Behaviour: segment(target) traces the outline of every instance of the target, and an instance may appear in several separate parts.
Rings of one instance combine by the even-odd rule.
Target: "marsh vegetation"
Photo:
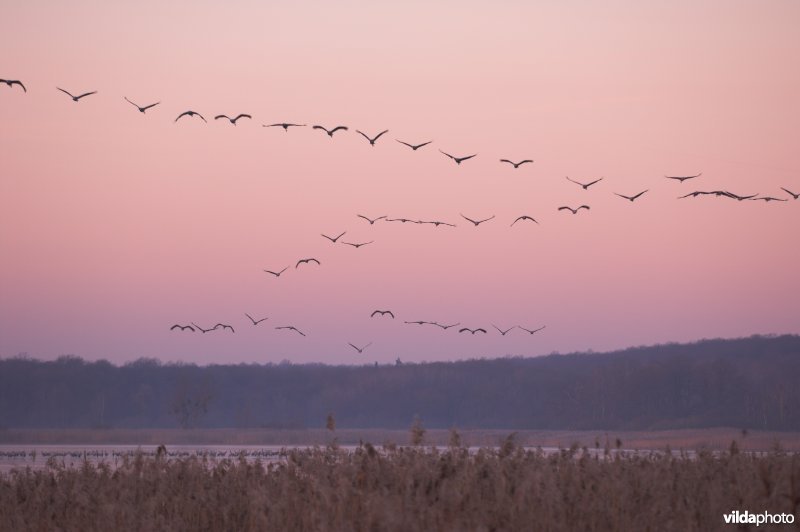
[[[267,462],[242,458],[217,460],[207,457],[171,458],[163,454],[125,458],[117,468],[86,462],[82,467],[68,468],[54,460],[43,470],[22,469],[0,476],[0,523],[14,530],[394,530],[401,531],[458,530],[724,530],[723,515],[734,509],[794,513],[800,509],[800,456],[777,449],[761,455],[740,452],[736,444],[721,454],[701,450],[691,454],[662,452],[632,453],[574,447],[551,453],[519,447],[511,436],[499,446],[471,452],[460,445],[455,432],[448,448],[364,444],[350,450],[330,446],[286,451],[283,461]]]

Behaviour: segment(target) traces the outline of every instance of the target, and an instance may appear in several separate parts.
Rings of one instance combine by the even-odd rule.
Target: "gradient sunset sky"
[[[0,19],[0,78],[22,80],[29,91],[0,86],[0,357],[27,354],[48,360],[64,354],[122,362],[144,357],[202,363],[275,362],[378,363],[540,354],[768,333],[800,333],[800,205],[780,188],[800,192],[800,3],[795,1],[287,2],[240,1],[60,2],[4,2]],[[676,198],[690,191],[718,189],[783,198],[789,202],[736,201],[725,197]],[[355,214],[447,221],[457,227],[378,222],[371,226]],[[169,326],[193,321],[204,326],[229,322],[237,332],[170,333]],[[331,138],[317,130],[260,127],[280,121],[351,127]],[[423,320],[488,329],[486,336],[402,323]],[[533,336],[517,329],[502,337],[492,326],[547,327]],[[322,239],[343,232],[347,242],[375,242],[357,249]],[[356,131],[390,131],[372,147]],[[213,115],[251,113],[234,127]],[[174,118],[189,109],[202,113],[210,123]],[[99,91],[75,104],[55,86],[77,93]],[[479,154],[458,167],[438,150],[458,155]],[[585,191],[564,179],[603,180]],[[141,115],[123,96],[141,104],[162,103]],[[391,309],[398,318],[369,318],[374,309]],[[515,170],[499,158],[536,160]],[[294,267],[296,260],[315,256],[323,264]],[[495,219],[475,228],[460,216]],[[557,207],[591,205],[573,217]],[[633,194],[650,190],[633,204],[613,194]],[[431,144],[413,152],[394,140]],[[663,176],[703,174],[682,184]],[[291,323],[308,336],[273,329]],[[253,327],[243,313],[270,319]],[[360,355],[346,344],[373,344]],[[279,279],[262,272],[290,267]],[[524,213],[539,221],[510,224]]]

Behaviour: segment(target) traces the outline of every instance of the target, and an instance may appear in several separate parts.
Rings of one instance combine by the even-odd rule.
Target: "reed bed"
[[[573,447],[552,453],[518,447],[510,437],[502,446],[473,451],[454,445],[444,449],[387,445],[378,448],[366,443],[349,452],[334,445],[286,451],[283,459],[273,463],[241,458],[216,460],[210,457],[171,458],[164,453],[126,457],[117,468],[85,461],[81,467],[69,468],[52,459],[44,470],[22,469],[0,476],[0,530],[171,530],[412,531],[495,531],[528,530],[563,531],[731,530],[737,525],[724,525],[723,515],[734,510],[795,514],[795,525],[760,526],[759,530],[798,529],[800,502],[800,456],[777,449],[769,453],[751,454],[739,452],[735,445],[723,453],[626,453]]]

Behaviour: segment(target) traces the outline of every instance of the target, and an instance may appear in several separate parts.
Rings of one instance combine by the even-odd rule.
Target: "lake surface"
[[[0,473],[6,473],[16,468],[44,469],[49,461],[55,460],[57,464],[67,467],[80,467],[85,460],[93,464],[106,463],[113,467],[120,465],[126,457],[133,458],[139,453],[151,457],[155,456],[158,446],[154,445],[0,445]],[[280,460],[286,451],[292,447],[279,446],[171,445],[167,447],[167,458],[205,457],[211,460],[237,459],[242,455],[249,461],[260,459],[264,461],[273,461]]]
[[[125,458],[134,458],[139,452],[148,457],[155,457],[158,445],[11,445],[0,445],[0,474],[4,474],[16,469],[30,468],[35,471],[46,468],[49,461],[54,461],[59,466],[71,468],[79,467],[86,461],[94,465],[105,463],[114,468],[122,464]],[[248,461],[276,462],[285,458],[286,453],[294,449],[309,449],[314,447],[309,445],[291,445],[287,446],[269,445],[166,445],[168,459],[204,458],[213,463],[228,459],[237,461],[241,455]],[[629,456],[637,454],[662,453],[663,451],[612,449],[611,454],[622,453]],[[566,449],[555,447],[523,447],[528,450],[540,449],[546,454],[558,453]],[[589,454],[602,456],[604,452],[603,448],[589,448]],[[359,447],[355,445],[340,445],[339,449],[352,452]],[[685,456],[694,457],[695,451],[684,451]],[[482,447],[469,447],[470,452],[476,452]],[[440,445],[439,451],[447,448]]]

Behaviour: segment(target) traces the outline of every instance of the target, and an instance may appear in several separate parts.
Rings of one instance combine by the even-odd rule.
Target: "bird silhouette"
[[[527,329],[523,327],[518,325],[517,327],[522,330],[527,332],[532,335],[539,331],[543,330],[546,326],[543,326],[539,328],[531,330],[532,329]]]
[[[430,141],[415,145],[407,142],[402,141],[398,139],[394,139],[398,142],[407,146],[413,150],[414,151],[431,143],[433,141]]]
[[[590,210],[590,207],[586,205],[582,205],[574,209],[568,206],[562,206],[558,208],[559,211],[564,210],[569,210],[572,214],[576,214],[580,209],[584,209]]]
[[[209,329],[205,329],[193,322],[191,322],[191,326],[192,325],[198,330],[199,330],[203,333],[205,333],[213,331],[216,329],[216,326]]]
[[[329,240],[333,243],[336,243],[339,238],[345,234],[346,234],[346,232],[342,232],[342,233],[335,237],[335,238],[323,234],[320,235]]]
[[[680,197],[677,199],[683,199],[689,197],[696,197],[700,195],[708,195],[715,194],[715,192],[699,191],[694,191]]]
[[[379,315],[384,316],[388,314],[394,320],[395,316],[391,310],[376,310],[371,313],[370,317],[374,317],[377,314],[381,314]]]
[[[279,326],[274,328],[277,330],[292,330],[305,337],[307,335],[295,327],[290,325],[291,326]]]
[[[451,227],[456,227],[456,225],[454,224],[449,223],[440,221],[419,221],[416,223],[425,224],[431,224],[436,226],[437,227],[441,225],[443,225]]]
[[[175,120],[176,123],[181,117],[186,116],[191,116],[189,117],[197,116],[201,118],[204,122],[208,122],[206,120],[201,114],[191,110],[189,110],[180,114]]]
[[[433,322],[424,321],[420,320],[416,320],[418,321],[404,321],[405,324],[415,324],[420,325],[429,324],[433,324]]]
[[[510,331],[517,327],[516,326],[512,326],[512,327],[505,330],[503,330],[495,325],[493,323],[492,325],[493,327],[499,331],[502,336],[504,336]]]
[[[87,96],[92,95],[97,93],[97,91],[95,91],[84,93],[80,95],[76,96],[65,90],[58,87],[56,87],[57,89],[71,97],[74,102],[78,102],[81,99]]]
[[[702,173],[702,172],[696,175],[686,176],[663,176],[666,178],[680,181],[681,183],[687,180],[696,178],[703,174]]]
[[[139,112],[145,114],[146,110],[160,104],[160,102],[158,102],[148,105],[142,107],[130,100],[126,97],[124,97],[125,100],[134,106],[139,110]]]
[[[252,116],[248,114],[240,114],[233,118],[230,117],[226,115],[222,114],[223,115],[219,115],[215,116],[215,120],[221,119],[223,118],[229,120],[231,124],[236,125],[237,121],[242,118],[245,118],[252,119]]]
[[[602,177],[596,180],[592,181],[588,183],[582,183],[574,180],[566,176],[566,179],[569,181],[579,185],[580,186],[585,190],[588,190],[588,188],[598,182],[603,180],[604,178]]]
[[[649,189],[641,192],[633,196],[628,196],[616,193],[613,193],[616,195],[620,197],[628,200],[632,202],[641,196],[645,193],[648,192]]]
[[[19,80],[12,80],[0,79],[0,83],[5,83],[8,87],[13,88],[13,85],[18,85],[22,88],[24,92],[28,92],[24,84]]]
[[[500,159],[500,162],[504,162],[510,164],[516,169],[520,166],[526,163],[532,163],[535,161],[528,159],[526,159],[521,161],[517,163],[512,162],[511,160],[505,159]]]
[[[799,198],[800,198],[800,193],[797,194],[785,188],[782,187],[780,188],[789,194],[796,200]]]
[[[297,261],[296,265],[296,269],[302,263],[307,264],[311,262],[315,262],[317,265],[321,265],[320,261],[314,258],[305,258],[307,259],[302,259]]]
[[[752,201],[762,200],[768,203],[768,202],[775,201],[780,201],[785,202],[789,200],[787,199],[782,199],[769,196],[765,196],[763,197],[757,197],[749,199]]]
[[[522,220],[529,220],[534,222],[538,224],[538,221],[531,217],[526,215],[522,215],[517,218],[511,225],[513,228],[513,225]]]
[[[364,350],[371,345],[372,342],[371,342],[360,348],[351,343],[347,343],[356,350],[357,350],[359,354],[363,353]]]
[[[279,277],[282,273],[288,269],[288,266],[278,272],[276,272],[268,270],[263,270],[264,272],[269,273],[275,276],[275,277]]]
[[[387,218],[386,221],[389,222],[398,222],[405,223],[409,222],[414,223],[419,223],[419,221],[404,218],[390,219]]]
[[[373,243],[374,241],[365,242],[361,243],[356,243],[344,242],[343,240],[342,244],[348,245],[352,246],[357,249],[361,247],[362,246]]]
[[[260,319],[257,320],[255,319],[247,313],[244,314],[250,319],[250,320],[253,324],[255,326],[264,321],[268,319],[268,317],[267,317]]]
[[[474,335],[475,333],[480,332],[481,332],[485,334],[488,332],[486,330],[482,328],[472,329],[464,327],[459,330],[459,333],[466,332],[464,331],[469,332]]]
[[[464,215],[460,213],[461,216],[467,220],[475,225],[476,227],[482,223],[491,220],[495,218],[495,214],[489,218],[477,221],[469,218]]]
[[[362,135],[370,144],[373,148],[375,146],[375,142],[383,135],[389,131],[385,130],[379,133],[375,136],[371,138],[366,134],[359,130],[356,130],[356,132]]]
[[[349,129],[345,126],[337,126],[330,130],[322,126],[318,125],[314,125],[312,129],[317,129],[325,131],[328,135],[328,136],[332,138],[335,132],[339,130],[343,130],[346,131]]]
[[[727,196],[737,200],[740,201],[746,200],[754,198],[758,196],[758,194],[748,195],[742,196],[729,192],[725,192]]]
[[[439,150],[440,152],[448,157],[454,161],[459,165],[464,161],[472,158],[476,156],[478,154],[477,153],[472,155],[461,157],[456,157],[452,155],[441,150]]]
[[[262,125],[262,127],[282,127],[287,133],[289,127],[304,127],[307,125],[306,124],[284,123],[274,123],[276,124]]]
[[[376,221],[387,218],[387,216],[381,216],[374,219],[371,219],[363,215],[357,214],[357,217],[363,218],[364,220],[368,221],[370,225],[373,225]]]
[[[230,329],[232,333],[236,333],[235,332],[234,328],[231,325],[219,323],[214,326],[214,330],[221,327],[223,330],[228,329]]]
[[[456,323],[449,325],[444,325],[440,324],[437,322],[432,322],[432,324],[437,326],[443,329],[444,330],[460,325],[460,323]]]
[[[170,326],[170,331],[174,330],[178,328],[182,331],[186,330],[187,329],[191,332],[195,332],[195,328],[190,325],[184,325],[176,324],[171,327]]]

